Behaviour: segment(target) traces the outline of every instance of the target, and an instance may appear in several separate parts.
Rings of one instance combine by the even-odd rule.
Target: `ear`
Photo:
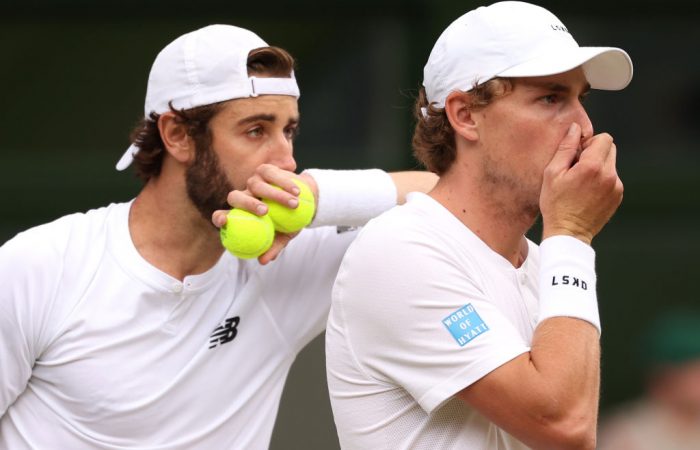
[[[187,134],[187,130],[185,125],[176,121],[176,117],[174,113],[170,112],[166,112],[161,115],[158,120],[158,126],[160,134],[166,150],[169,154],[179,162],[186,163],[194,159],[194,143],[190,136]]]
[[[445,102],[445,112],[452,127],[456,134],[469,141],[475,141],[479,139],[478,130],[471,109],[470,94],[462,92],[452,92],[447,98]]]

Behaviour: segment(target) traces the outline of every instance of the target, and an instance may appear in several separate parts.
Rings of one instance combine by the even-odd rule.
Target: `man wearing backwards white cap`
[[[327,374],[332,407],[343,449],[595,449],[599,387],[599,322],[592,240],[618,208],[624,190],[615,170],[616,148],[610,135],[596,134],[581,102],[591,88],[621,90],[632,80],[632,64],[627,54],[620,49],[579,47],[565,26],[548,10],[523,2],[502,2],[470,11],[449,25],[436,42],[425,67],[423,88],[416,106],[418,121],[414,136],[415,155],[441,179],[429,194],[411,193],[406,203],[369,222],[346,253],[336,280],[326,334]],[[544,229],[539,247],[524,236],[541,212]]]
[[[301,231],[280,254],[291,236],[278,235],[276,246],[258,260],[238,260],[222,248],[217,228],[211,223],[213,211],[226,207],[227,194],[232,205],[263,213],[266,209],[259,196],[297,205],[294,176],[310,183],[319,204],[314,224],[359,225],[402,198],[406,189],[428,190],[437,178],[431,173],[387,174],[381,171],[309,171],[296,176],[292,145],[298,122],[298,90],[293,74],[293,58],[282,49],[270,47],[252,32],[231,26],[214,25],[183,35],[165,47],[155,60],[149,79],[144,119],[134,134],[134,142],[117,166],[121,170],[133,162],[145,185],[133,201],[67,216],[17,235],[0,249],[0,448],[121,449],[262,449],[268,446],[284,382],[297,353],[324,328],[330,301],[330,290],[340,259],[356,232],[340,233],[330,225]]]

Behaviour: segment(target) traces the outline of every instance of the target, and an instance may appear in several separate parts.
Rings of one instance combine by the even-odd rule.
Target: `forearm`
[[[545,431],[553,441],[565,444],[573,443],[575,449],[579,443],[585,448],[594,448],[599,392],[600,372],[599,366],[600,354],[599,342],[600,330],[596,293],[595,254],[591,247],[573,238],[557,236],[543,241],[540,247],[540,321],[534,334],[526,372],[536,390],[533,394],[532,420],[546,424]]]
[[[396,185],[397,193],[397,203],[401,204],[405,202],[406,196],[409,192],[421,192],[426,193],[433,189],[438,180],[438,176],[431,172],[421,171],[405,171],[403,172],[393,172],[389,174]]]
[[[558,317],[546,320],[537,327],[530,352],[524,354],[505,364],[459,393],[459,397],[479,411],[494,423],[532,448],[541,449],[594,449],[599,391],[599,340],[597,330],[588,323],[577,319]]]
[[[496,369],[462,392],[461,397],[504,429],[532,447],[540,449],[594,449],[599,391],[599,324],[594,266],[595,254],[590,247],[572,238],[557,237],[544,241],[540,247],[540,301],[539,322],[534,333],[530,351]]]
[[[562,317],[553,317],[541,323],[536,330],[529,358],[529,373],[533,390],[530,394],[532,416],[530,420],[544,424],[542,437],[553,444],[550,448],[595,448],[595,441],[600,381],[600,348],[598,331],[590,323],[577,319]]]

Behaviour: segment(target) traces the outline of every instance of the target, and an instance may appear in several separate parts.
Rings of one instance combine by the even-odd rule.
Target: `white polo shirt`
[[[440,204],[427,195],[415,193],[410,195],[406,205],[396,207],[368,224],[350,247],[342,264],[334,288],[332,305],[326,332],[327,374],[332,407],[341,445],[345,449],[423,449],[518,450],[528,448],[453,395],[529,349],[538,315],[538,247],[528,240],[529,253],[523,265],[517,269],[490,248]]]
[[[239,260],[225,251],[216,265],[203,274],[187,277],[181,282],[158,270],[141,257],[131,241],[128,228],[129,202],[68,216],[19,234],[0,248],[0,272],[4,284],[0,292],[0,449],[21,449],[267,449],[286,376],[298,352],[325,327],[332,283],[341,258],[356,232],[337,233],[335,226],[303,230],[274,263],[262,267],[256,260]]]

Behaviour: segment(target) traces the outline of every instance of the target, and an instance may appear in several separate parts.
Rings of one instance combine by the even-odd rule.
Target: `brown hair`
[[[428,103],[425,89],[421,87],[414,108],[414,115],[417,121],[412,140],[414,156],[430,171],[442,176],[449,169],[456,158],[456,152],[454,131],[449,121],[444,108],[436,107]],[[471,102],[469,107],[473,110],[477,110],[486,106],[498,97],[506,94],[512,90],[514,80],[505,78],[495,78],[474,87],[470,91],[463,92],[469,94]],[[422,110],[426,110],[426,117],[423,116]]]
[[[161,172],[165,149],[157,124],[160,115],[153,112],[147,118],[143,118],[139,121],[130,134],[130,141],[140,148],[134,157],[135,175],[146,183],[151,177],[157,177]],[[273,77],[290,77],[295,65],[294,58],[286,51],[277,47],[263,47],[251,51],[248,56],[247,65],[249,75],[261,75]],[[208,125],[210,121],[221,109],[225,101],[193,108],[177,110],[170,105],[171,111],[175,114],[177,122],[185,125],[189,136],[193,138],[196,149],[207,148],[211,143],[211,135]]]

